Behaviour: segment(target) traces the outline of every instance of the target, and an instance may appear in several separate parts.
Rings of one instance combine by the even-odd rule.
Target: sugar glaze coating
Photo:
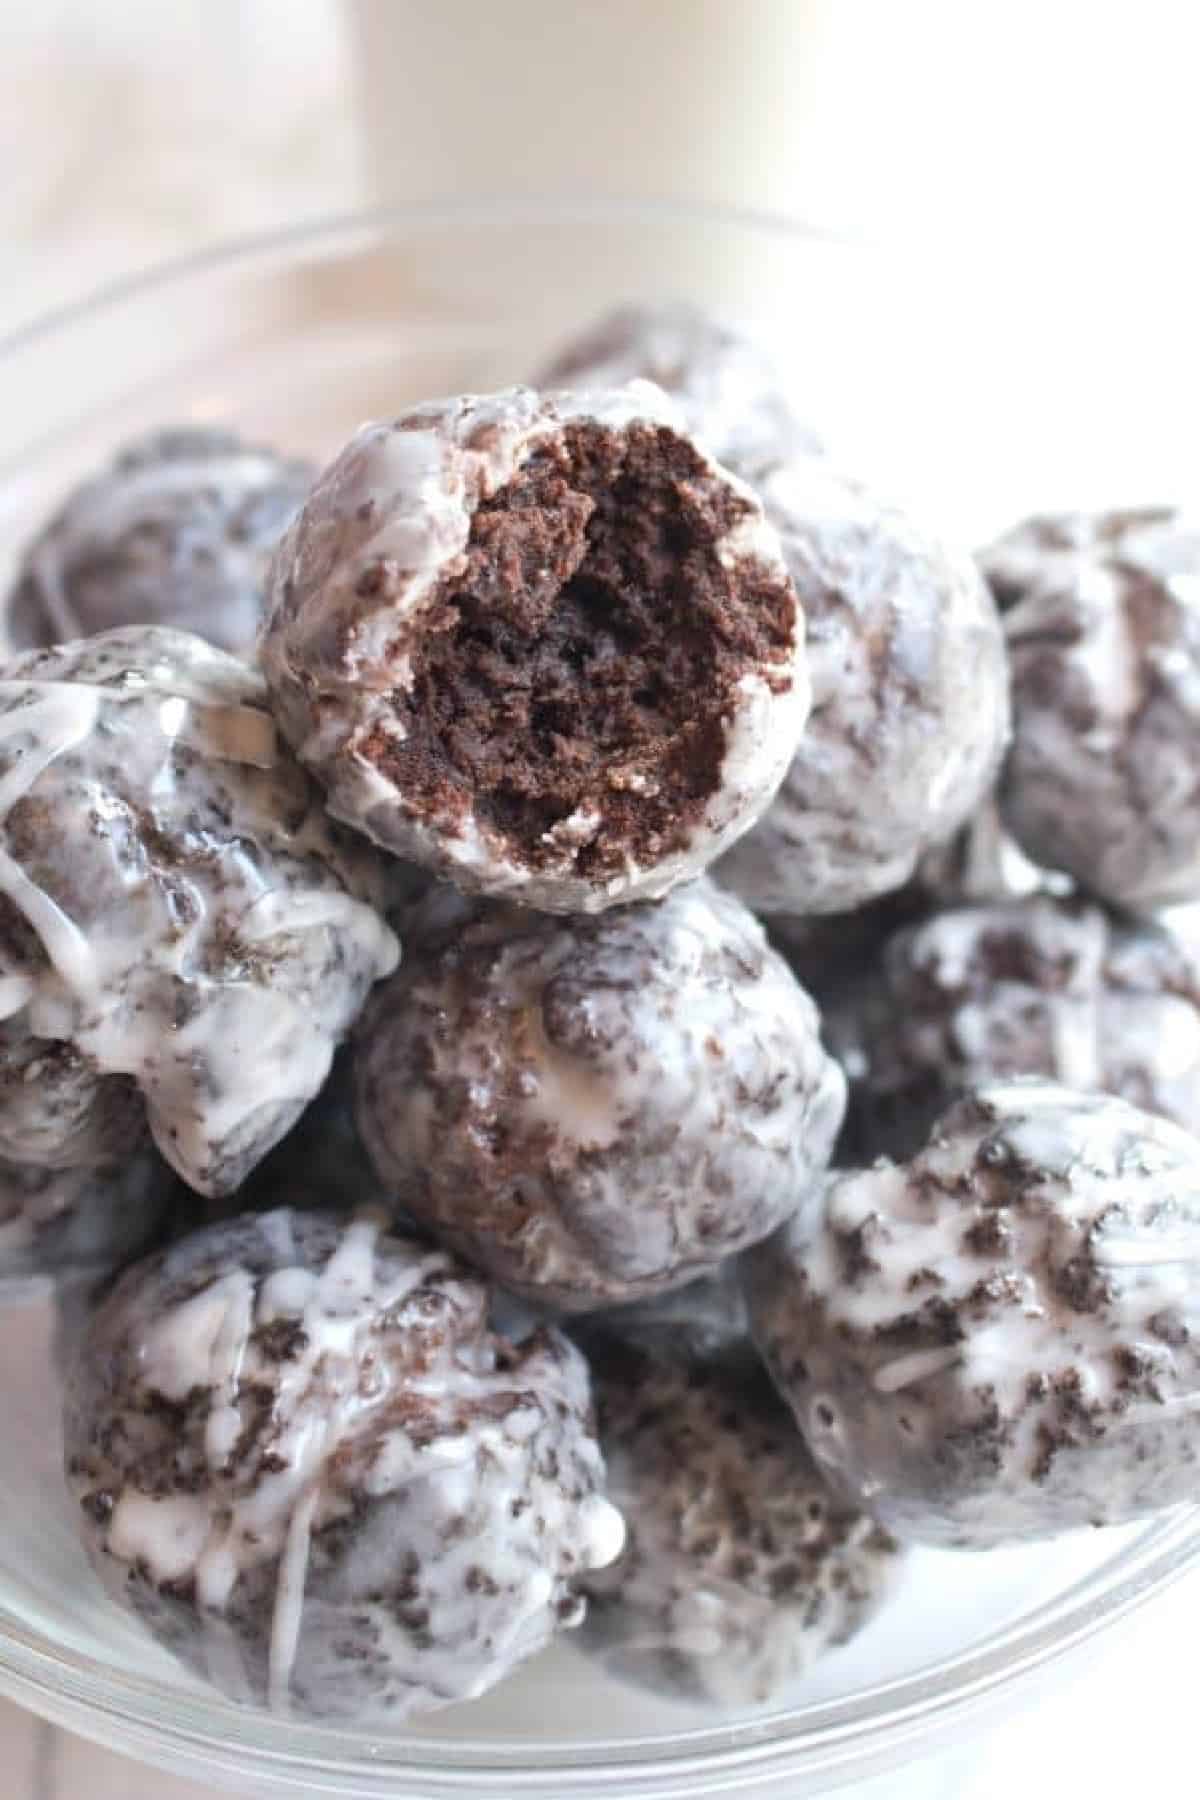
[[[118,1162],[139,1146],[146,1136],[145,1107],[134,1084],[125,1076],[101,1076],[70,1042],[40,1038],[31,1031],[24,1002],[31,997],[31,984],[14,974],[7,979],[11,996],[22,1003],[16,1012],[0,1020],[0,1156],[15,1162],[56,1169],[100,1166]]]
[[[1111,1092],[1200,1132],[1200,963],[1169,931],[1152,923],[1110,919],[1098,906],[1039,897],[949,910],[897,931],[885,943],[876,968],[829,1000],[825,1014],[826,1040],[848,1074],[863,1156],[913,1154],[931,1124],[959,1089],[1004,1076],[1037,1075],[1080,1089]]]
[[[787,1691],[823,1653],[853,1637],[885,1597],[897,1566],[896,1543],[870,1519],[833,1497],[747,1340],[732,1340],[706,1354],[660,1339],[654,1347],[587,1338],[611,1497],[627,1521],[626,1547],[615,1563],[585,1578],[590,1603],[578,1643],[612,1672],[653,1690],[727,1707],[761,1704]]]
[[[564,1337],[542,1331],[516,1350],[486,1330],[486,1289],[444,1255],[404,1239],[382,1237],[377,1224],[281,1210],[213,1226],[132,1270],[98,1311],[75,1363],[66,1401],[66,1467],[86,1546],[109,1589],[180,1657],[231,1695],[321,1717],[399,1716],[479,1694],[583,1614],[576,1579],[620,1552],[622,1520],[600,1492],[604,1472],[592,1430],[586,1364]]]
[[[142,1090],[156,1143],[185,1179],[204,1193],[230,1191],[286,1129],[325,1079],[334,1048],[355,1017],[371,983],[394,967],[398,947],[374,908],[384,897],[383,875],[372,851],[329,824],[316,791],[279,742],[255,672],[190,635],[142,626],[14,659],[0,670],[0,967],[11,1006],[22,1007],[33,1035],[72,1044],[97,1074],[126,1077]]]
[[[571,920],[440,897],[450,922],[444,937],[414,929],[412,957],[369,1006],[355,1039],[359,1127],[381,1178],[402,1207],[520,1296],[576,1311],[636,1299],[692,1281],[805,1205],[829,1156],[844,1108],[844,1077],[819,1044],[817,1011],[741,904],[703,881],[676,890],[662,903]]]
[[[188,629],[221,648],[243,654],[251,652],[261,620],[267,562],[285,526],[303,498],[315,472],[307,463],[243,443],[231,431],[190,426],[160,431],[119,451],[108,468],[78,485],[29,546],[8,604],[7,635],[16,649],[47,646],[127,625],[152,624]]]
[[[760,821],[722,861],[717,876],[758,912],[796,917],[850,911],[905,884],[925,851],[949,839],[984,800],[995,778],[1009,729],[1008,681],[1001,628],[993,602],[970,559],[950,549],[820,459],[799,457],[762,474],[757,485],[768,519],[777,529],[805,616],[813,691],[812,712],[780,792]]]
[[[94,1280],[152,1243],[168,1208],[175,1178],[151,1147],[143,1099],[127,1076],[101,1076],[71,1043],[38,1037],[30,1029],[25,1004],[30,984],[13,974],[0,979],[0,989],[18,1009],[0,1021],[0,1290],[19,1291],[42,1278]]]
[[[1032,862],[1004,827],[994,790],[974,811],[953,839],[927,850],[918,863],[913,884],[914,892],[928,910],[1021,899],[1037,894],[1051,894],[1064,899],[1075,890],[1070,878]]]
[[[1200,784],[1195,777],[1200,730],[1200,517],[1163,509],[1032,521],[986,553],[983,564],[1008,601],[1005,623],[1013,679],[1014,737],[1000,794],[1005,823],[1034,861],[1064,870],[1095,895],[1134,910],[1200,898]]]
[[[0,1160],[0,1290],[18,1291],[41,1278],[98,1277],[152,1244],[171,1203],[175,1178],[147,1142],[116,1164],[59,1168]]]
[[[1200,1468],[1200,1357],[1195,1338],[1200,1280],[1200,1142],[1173,1124],[1112,1098],[1031,1081],[985,1085],[948,1112],[916,1159],[829,1178],[823,1231],[790,1239],[787,1229],[748,1256],[745,1267],[752,1328],[769,1367],[827,1478],[900,1538],[977,1548],[1140,1517],[1194,1495]]]
[[[706,867],[769,803],[792,755],[809,706],[802,623],[776,538],[752,492],[688,442],[666,397],[644,382],[606,394],[541,396],[528,389],[428,403],[391,424],[364,427],[327,469],[276,554],[262,660],[284,734],[327,789],[331,811],[397,854],[469,888],[552,911],[598,911],[618,901],[655,897]]]
[[[670,394],[688,431],[724,465],[752,479],[760,468],[793,453],[819,454],[820,440],[799,421],[783,390],[784,385],[763,344],[746,332],[689,304],[629,305],[614,309],[567,342],[533,382],[544,389],[604,390],[644,378]]]
[[[975,558],[1002,611],[1006,613],[1033,592],[1059,589],[1075,580],[1088,565],[1111,554],[1118,559],[1124,541],[1172,524],[1178,515],[1173,507],[1150,505],[1096,513],[1070,512],[1039,514],[1026,519],[980,550]]]
[[[836,1011],[849,986],[860,984],[869,990],[888,940],[904,926],[912,926],[942,911],[1027,898],[1040,893],[1068,897],[1074,888],[1068,877],[1034,866],[1003,829],[994,795],[983,801],[953,838],[923,853],[906,885],[846,912],[802,916],[780,913],[764,916],[769,934],[800,980],[819,1001],[824,1017],[826,1002]]]

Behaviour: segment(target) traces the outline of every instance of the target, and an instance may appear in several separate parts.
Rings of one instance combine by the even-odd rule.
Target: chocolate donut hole
[[[568,427],[474,512],[463,574],[447,578],[422,617],[410,691],[392,696],[403,737],[381,725],[367,744],[368,756],[420,807],[439,812],[468,807],[507,838],[522,863],[537,869],[560,860],[577,818],[589,821],[573,865],[584,876],[602,877],[623,868],[631,849],[639,860],[683,847],[721,781],[727,728],[739,679],[775,659],[785,670],[794,628],[794,599],[785,580],[764,565],[726,566],[716,547],[754,509],[683,437],[648,423],[618,432],[586,422]]]

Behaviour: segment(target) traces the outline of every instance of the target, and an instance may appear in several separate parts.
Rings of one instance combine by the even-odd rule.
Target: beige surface
[[[210,1800],[216,1790],[166,1774],[144,1770],[109,1751],[58,1730],[7,1701],[0,1701],[0,1762],[5,1800],[118,1800]]]
[[[37,9],[0,6],[0,322],[0,335],[50,308],[75,300],[105,281],[237,234],[345,210],[362,203],[358,141],[350,99],[349,60],[338,0],[185,0],[166,8],[150,0],[121,0],[120,6],[96,8],[84,0],[45,0]]]

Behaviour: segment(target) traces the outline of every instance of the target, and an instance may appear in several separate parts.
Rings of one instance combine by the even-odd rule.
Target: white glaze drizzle
[[[94,691],[68,688],[43,695],[28,689],[29,703],[0,713],[0,743],[27,735],[33,740],[0,779],[0,827],[14,806],[30,793],[38,779],[55,760],[84,741],[95,724],[100,704]],[[0,890],[18,907],[38,936],[52,965],[69,986],[89,992],[95,981],[95,963],[85,936],[4,848],[0,847]]]
[[[892,1394],[950,1368],[961,1360],[962,1354],[956,1344],[944,1347],[914,1352],[877,1366],[872,1373],[873,1384],[880,1393]]]
[[[1192,1462],[1161,1436],[1139,1445],[1135,1433],[1196,1409],[1194,1356],[1164,1339],[1156,1320],[1193,1330],[1200,1313],[1200,1144],[1180,1127],[1108,1096],[1079,1093],[1045,1081],[990,1082],[949,1113],[912,1166],[889,1165],[830,1178],[826,1191],[827,1229],[814,1241],[797,1231],[792,1255],[804,1272],[804,1294],[776,1285],[763,1257],[757,1329],[800,1356],[808,1373],[797,1398],[814,1453],[871,1504],[877,1516],[917,1538],[984,1544],[1093,1519],[1132,1516],[1179,1494]],[[1005,1448],[983,1478],[964,1458],[961,1488],[937,1485],[936,1463],[930,1464],[928,1497],[919,1490],[921,1446],[936,1446],[943,1431],[965,1435],[984,1395],[995,1409]],[[1066,1375],[1075,1407],[1097,1410],[1106,1457],[1089,1476],[1086,1436],[1071,1441],[1062,1490],[1033,1476],[1045,1443],[1038,1428],[1056,1420],[1054,1382]],[[926,1300],[956,1309],[957,1341],[888,1354],[889,1329],[919,1327]],[[1131,1356],[1153,1374],[1154,1396],[1127,1390]],[[858,1233],[865,1263],[859,1276],[846,1278],[842,1247]],[[874,1399],[858,1401],[848,1370],[854,1370]]]
[[[383,882],[372,852],[333,842],[322,811],[295,766],[282,755],[260,675],[185,634],[161,628],[131,628],[14,662],[0,681],[0,751],[15,750],[0,760],[0,821],[69,752],[79,770],[79,798],[64,825],[100,839],[110,819],[118,843],[130,837],[126,797],[148,808],[156,828],[199,852],[171,869],[170,887],[150,881],[140,856],[115,856],[99,871],[111,894],[81,889],[73,916],[0,845],[0,886],[35,928],[51,967],[28,969],[31,1029],[43,1036],[72,1038],[103,1073],[129,1074],[143,1086],[159,1147],[192,1184],[205,1188],[221,1174],[213,1159],[247,1127],[278,1130],[320,1088],[349,1015],[358,968],[388,974],[399,956],[394,936],[365,899],[383,900]],[[210,948],[222,928],[226,938],[283,963],[284,979],[246,981],[236,966],[213,965]],[[332,975],[339,953],[347,960],[342,1018]],[[177,1020],[173,994],[183,982],[194,1000]]]
[[[154,1500],[126,1486],[113,1515],[109,1543],[116,1556],[145,1562],[159,1580],[178,1581],[195,1572],[199,1605],[216,1616],[227,1607],[241,1572],[275,1556],[278,1561],[269,1640],[270,1704],[286,1710],[303,1632],[307,1572],[313,1531],[338,1517],[345,1504],[346,1456],[355,1458],[355,1486],[377,1498],[423,1482],[436,1488],[435,1519],[471,1514],[485,1470],[497,1532],[512,1531],[510,1502],[528,1478],[525,1445],[552,1426],[557,1399],[579,1414],[583,1405],[582,1362],[547,1365],[537,1388],[539,1404],[496,1421],[485,1414],[467,1436],[449,1418],[443,1435],[416,1445],[389,1415],[396,1377],[379,1328],[428,1277],[450,1271],[444,1254],[388,1244],[380,1257],[380,1226],[365,1217],[347,1224],[323,1267],[283,1262],[256,1282],[238,1266],[152,1322],[142,1338],[137,1362],[145,1389],[175,1399],[207,1388],[213,1394],[204,1440],[212,1485],[207,1493]],[[618,1512],[596,1492],[569,1503],[551,1484],[530,1497],[551,1558],[559,1540],[573,1548],[567,1567],[597,1567],[620,1554],[624,1528]],[[435,1414],[451,1395],[467,1406],[504,1390],[507,1379],[477,1345],[404,1380],[408,1395],[427,1394]],[[273,1385],[271,1473],[260,1470],[249,1488],[230,1459],[241,1386]],[[554,1582],[550,1569],[515,1560],[508,1577],[522,1597],[492,1654],[520,1653],[524,1633],[546,1633]],[[458,1572],[447,1577],[442,1624],[448,1648],[429,1653],[435,1680],[456,1681],[449,1667],[438,1677],[438,1657],[453,1656],[456,1608],[466,1630],[472,1601],[462,1576],[474,1559],[504,1560],[503,1544],[440,1547]],[[254,1337],[256,1328],[283,1319],[296,1322],[298,1333],[283,1361],[264,1361]],[[278,1212],[255,1222],[279,1256],[302,1253],[292,1215]],[[375,1545],[369,1534],[359,1555],[384,1558],[368,1585],[386,1588],[398,1554],[395,1541]],[[229,1646],[218,1634],[212,1648],[228,1671]]]

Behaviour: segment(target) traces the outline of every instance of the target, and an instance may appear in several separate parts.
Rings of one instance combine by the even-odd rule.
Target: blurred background
[[[1094,291],[1142,296],[1151,283],[1165,309],[1189,265],[1198,130],[1194,88],[1200,20],[1181,0],[1143,0],[1137,7],[1070,0],[739,0],[342,0],[121,0],[120,6],[46,0],[37,8],[0,5],[0,257],[0,330],[7,330],[119,274],[236,233],[325,216],[382,198],[420,200],[469,195],[652,197],[748,206],[801,215],[821,225],[903,243],[912,254],[975,256],[991,278],[1050,283],[1069,244],[1095,273]]]

